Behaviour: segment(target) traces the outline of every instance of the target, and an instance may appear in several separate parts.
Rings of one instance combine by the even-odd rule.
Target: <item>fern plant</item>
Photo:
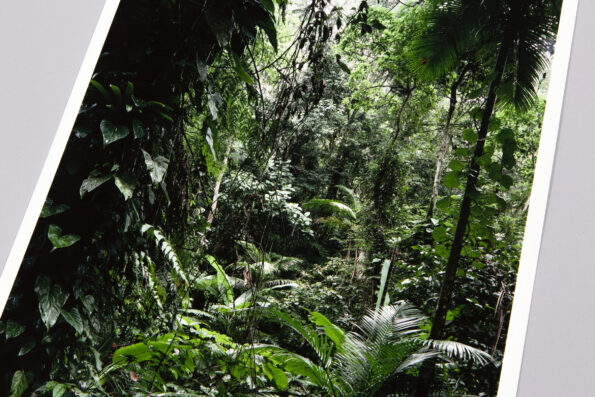
[[[325,396],[342,397],[362,397],[396,395],[403,395],[407,386],[399,381],[402,376],[428,359],[437,359],[447,363],[453,360],[472,361],[482,366],[492,361],[491,356],[482,351],[459,342],[427,340],[426,336],[420,327],[425,318],[419,311],[408,304],[401,302],[391,306],[385,306],[375,311],[369,311],[356,331],[347,332],[329,321],[325,316],[316,312],[311,313],[309,319],[312,325],[305,325],[290,314],[276,309],[271,309],[268,313],[272,319],[293,329],[309,344],[314,353],[315,360],[283,348],[269,345],[255,347],[259,352],[268,356],[283,369],[306,383],[310,383],[323,390]]]

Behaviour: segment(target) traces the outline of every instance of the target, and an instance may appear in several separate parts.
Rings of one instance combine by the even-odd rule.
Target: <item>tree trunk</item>
[[[217,208],[219,192],[223,177],[226,169],[233,140],[233,136],[230,136],[228,140],[225,154],[222,163],[221,169],[218,175],[214,188],[211,207],[208,214],[207,219],[207,226],[211,225],[214,219],[215,213]],[[201,244],[206,246],[206,234],[201,237]]]
[[[449,108],[445,125],[444,134],[442,139],[441,146],[437,159],[430,204],[426,217],[428,221],[433,215],[439,191],[441,174],[444,167],[444,163],[448,150],[449,145],[452,139],[451,128],[451,123],[456,108],[457,100],[457,96],[456,98],[458,88],[462,82],[467,71],[467,67],[464,67],[460,73],[459,77],[452,84],[450,88]]]
[[[496,89],[501,81],[509,51],[512,45],[512,37],[508,34],[503,41],[499,50],[494,71],[495,77],[489,87],[485,108],[483,113],[475,149],[470,163],[466,186],[460,208],[459,216],[456,227],[443,281],[439,295],[436,309],[433,318],[429,339],[442,339],[447,313],[451,298],[462,249],[465,232],[467,228],[471,207],[472,197],[475,191],[480,169],[478,159],[483,155],[485,142],[487,136],[489,124],[496,100]],[[420,370],[415,397],[428,397],[435,367],[433,361],[425,361]]]

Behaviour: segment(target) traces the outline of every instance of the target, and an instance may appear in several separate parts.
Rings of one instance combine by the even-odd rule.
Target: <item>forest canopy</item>
[[[545,95],[561,0],[349,0],[122,0],[0,322],[0,395],[19,396],[496,396],[545,102]]]

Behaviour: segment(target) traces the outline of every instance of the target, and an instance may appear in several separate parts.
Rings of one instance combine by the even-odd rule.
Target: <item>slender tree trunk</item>
[[[467,228],[471,207],[472,197],[476,191],[476,184],[478,179],[480,168],[478,160],[483,154],[489,124],[496,100],[496,89],[501,81],[509,51],[512,45],[511,35],[507,34],[500,47],[498,54],[494,71],[495,77],[489,87],[485,108],[483,113],[475,149],[470,163],[466,186],[460,208],[459,217],[457,223],[442,285],[432,323],[432,327],[429,337],[431,339],[442,339],[447,313],[450,302],[463,245],[464,235]],[[426,361],[420,370],[415,397],[428,397],[435,367],[434,362]]]
[[[451,128],[452,119],[456,108],[457,100],[457,92],[458,88],[462,82],[467,70],[466,66],[460,73],[459,77],[453,82],[450,88],[449,108],[448,111],[440,150],[437,159],[430,204],[426,217],[428,221],[433,215],[439,191],[441,174],[444,167],[444,163],[448,150],[449,145],[452,139]]]
[[[215,214],[217,207],[220,188],[224,174],[226,169],[233,140],[233,136],[230,136],[227,143],[226,151],[224,157],[222,161],[221,170],[218,174],[213,193],[212,202],[207,218],[207,226],[211,225],[214,219]],[[206,244],[206,234],[201,239],[201,244],[204,245]]]

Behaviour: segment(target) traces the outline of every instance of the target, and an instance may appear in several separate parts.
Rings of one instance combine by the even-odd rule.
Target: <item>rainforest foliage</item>
[[[122,0],[0,323],[0,395],[19,396],[496,396],[540,131],[550,58],[553,52],[560,0],[357,0],[342,2],[335,0]]]

